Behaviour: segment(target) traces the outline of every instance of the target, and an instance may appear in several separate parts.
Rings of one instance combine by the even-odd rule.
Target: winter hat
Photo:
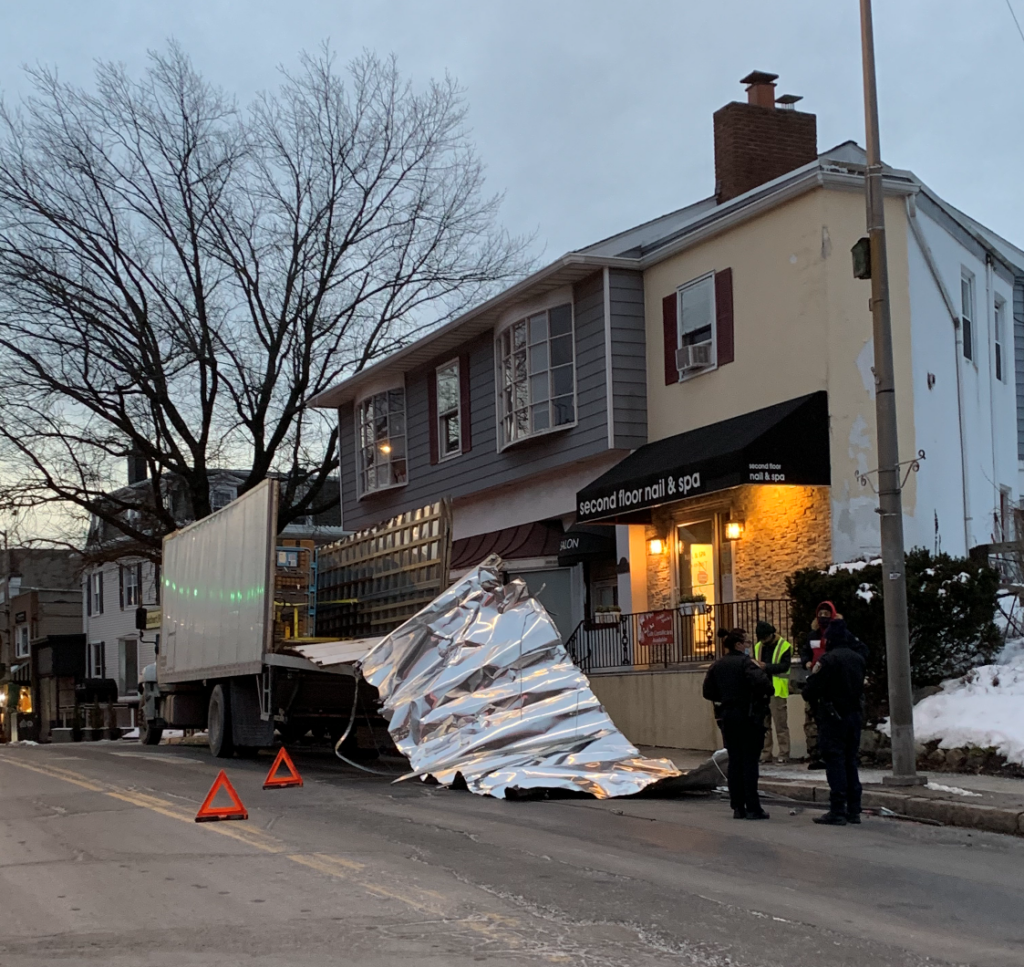
[[[827,600],[820,603],[815,610],[815,619],[818,629],[824,632],[831,621],[838,617],[837,610],[832,602]],[[827,616],[823,617],[820,612],[824,611],[828,612]]]
[[[756,637],[758,641],[764,641],[776,632],[776,628],[771,624],[765,621],[761,620],[757,622],[755,630]]]
[[[824,633],[825,641],[825,650],[830,651],[836,647],[846,644],[849,633],[846,623],[842,618],[836,617],[829,622],[827,628]]]

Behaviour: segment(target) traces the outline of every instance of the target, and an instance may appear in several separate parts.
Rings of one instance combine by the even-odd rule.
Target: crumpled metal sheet
[[[378,689],[393,740],[413,765],[410,776],[433,776],[442,784],[451,785],[460,773],[473,793],[497,796],[540,789],[571,790],[604,798],[636,794],[657,781],[681,775],[672,761],[644,759],[613,723],[591,690],[587,678],[569,658],[553,621],[519,578],[503,585],[499,559],[493,555],[411,619],[380,641],[360,662],[363,676]]]

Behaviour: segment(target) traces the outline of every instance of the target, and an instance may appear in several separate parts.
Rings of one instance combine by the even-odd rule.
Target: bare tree
[[[152,55],[143,77],[134,80],[121,65],[100,66],[92,92],[66,84],[51,70],[30,70],[34,93],[17,107],[0,104],[0,498],[12,510],[58,502],[117,527],[153,554],[177,518],[165,482],[169,474],[182,482],[196,517],[210,512],[209,471],[216,467],[245,467],[244,491],[274,473],[282,478],[281,525],[332,506],[339,496],[324,484],[337,465],[336,427],[303,407],[303,400],[394,350],[426,327],[442,323],[524,272],[527,240],[511,238],[496,226],[499,197],[484,195],[482,167],[467,136],[463,94],[449,77],[418,93],[401,78],[395,62],[364,53],[340,76],[328,49],[302,59],[295,73],[282,70],[280,87],[243,109],[199,74],[178,46]],[[148,487],[118,491],[128,452],[142,454],[148,469]]]

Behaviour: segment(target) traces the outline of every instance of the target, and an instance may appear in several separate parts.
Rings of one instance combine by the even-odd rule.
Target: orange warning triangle
[[[282,746],[271,767],[263,786],[264,789],[281,788],[295,786],[303,786],[303,781],[285,748]],[[291,775],[282,777],[277,775],[278,770],[285,765]]]
[[[195,818],[195,822],[204,822],[224,820],[248,820],[248,814],[237,793],[227,777],[225,771],[221,769]],[[221,789],[225,791],[231,800],[231,805],[223,807],[214,807],[212,803]]]

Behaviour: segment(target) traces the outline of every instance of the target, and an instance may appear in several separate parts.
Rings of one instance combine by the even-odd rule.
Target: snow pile
[[[975,668],[961,678],[944,682],[941,692],[923,699],[914,709],[915,738],[921,742],[940,740],[939,748],[951,749],[975,746],[983,748],[993,747],[1010,762],[1024,765],[1024,639],[1015,639],[1008,642],[993,664]]]
[[[850,573],[854,573],[870,565],[879,565],[883,563],[880,557],[869,561],[863,560],[859,560],[835,564],[830,566],[825,573],[830,575],[834,575],[841,571],[846,571]]]

